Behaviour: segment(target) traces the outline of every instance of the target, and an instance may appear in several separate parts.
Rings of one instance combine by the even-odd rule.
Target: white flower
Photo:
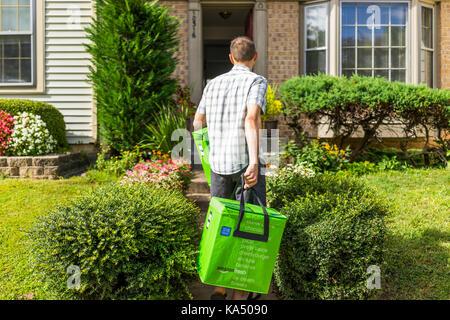
[[[56,147],[56,142],[50,134],[44,121],[42,121],[40,116],[31,114],[30,113],[23,112],[14,117],[15,121],[12,136],[11,134],[12,141],[8,148],[9,150],[18,155],[40,155],[52,152]]]

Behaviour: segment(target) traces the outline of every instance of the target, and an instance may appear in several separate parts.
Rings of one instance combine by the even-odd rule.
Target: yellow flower
[[[340,150],[340,152],[341,154],[345,154],[345,150]]]

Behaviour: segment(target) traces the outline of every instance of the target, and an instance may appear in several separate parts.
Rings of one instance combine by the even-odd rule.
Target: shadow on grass
[[[403,236],[388,234],[386,243],[387,250],[385,258],[386,264],[382,273],[382,291],[377,295],[377,299],[450,299],[450,269],[448,264],[450,260],[450,251],[447,244],[450,243],[450,232],[444,232],[434,229],[426,229],[422,234],[407,238]]]

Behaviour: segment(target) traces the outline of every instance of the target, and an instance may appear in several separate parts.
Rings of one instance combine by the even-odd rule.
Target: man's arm
[[[195,131],[202,129],[205,125],[206,127],[206,115],[198,112],[196,112],[195,115],[194,122],[193,120],[194,131]]]
[[[252,104],[247,106],[247,114],[245,120],[245,132],[249,155],[249,165],[244,175],[244,180],[245,182],[244,189],[250,188],[257,184],[258,180],[259,149],[259,129],[261,129],[261,108],[256,104]]]

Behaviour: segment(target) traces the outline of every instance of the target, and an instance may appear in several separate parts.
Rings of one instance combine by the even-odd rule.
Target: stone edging
[[[89,163],[88,157],[82,156],[80,152],[75,153],[54,154],[43,156],[0,156],[0,175],[6,175],[12,178],[25,178],[27,177],[41,179],[55,179],[59,177],[66,177],[83,172],[87,167]]]

